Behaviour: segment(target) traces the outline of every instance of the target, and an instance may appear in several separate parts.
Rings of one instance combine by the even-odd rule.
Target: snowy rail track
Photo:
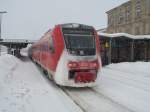
[[[61,88],[75,103],[76,104],[84,111],[82,112],[135,112],[122,105],[114,101],[108,97],[99,92],[92,88],[75,88],[65,87],[61,87]]]
[[[47,81],[50,85],[51,86],[53,85],[54,86],[58,89],[60,89],[63,93],[64,91],[64,95],[68,96],[74,103],[74,104],[80,108],[82,112],[135,112],[122,105],[114,101],[110,98],[104,95],[98,91],[92,88],[86,87],[88,88],[79,88],[65,87],[57,85],[51,80],[50,81],[44,73],[42,73],[42,74]],[[39,69],[40,71],[42,70],[40,69]]]

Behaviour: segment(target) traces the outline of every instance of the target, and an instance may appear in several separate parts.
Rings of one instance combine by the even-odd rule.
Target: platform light
[[[1,30],[2,18],[2,14],[7,13],[6,11],[0,11],[0,41],[1,39]],[[0,56],[1,54],[1,44],[0,46]]]
[[[2,14],[7,13],[6,11],[0,11],[0,40],[1,38],[1,30],[2,18]]]

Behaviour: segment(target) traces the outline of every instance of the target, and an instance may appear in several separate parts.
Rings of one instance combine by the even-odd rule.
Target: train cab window
[[[49,49],[51,53],[54,53],[55,51],[53,39],[54,38],[50,37],[50,48]]]
[[[75,55],[86,56],[95,55],[96,51],[94,32],[93,29],[63,29],[64,37],[67,50],[70,54]]]

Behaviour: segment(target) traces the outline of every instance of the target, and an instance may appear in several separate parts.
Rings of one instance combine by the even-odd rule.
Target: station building
[[[134,35],[150,35],[150,0],[131,0],[129,1],[128,1],[106,12],[108,17],[108,26],[106,32],[109,33],[126,33]]]

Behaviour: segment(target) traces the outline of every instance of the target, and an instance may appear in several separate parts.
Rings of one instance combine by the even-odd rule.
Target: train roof
[[[91,26],[83,24],[75,23],[67,23],[63,24],[60,24],[62,28],[80,28],[89,29],[93,29],[93,26]]]

